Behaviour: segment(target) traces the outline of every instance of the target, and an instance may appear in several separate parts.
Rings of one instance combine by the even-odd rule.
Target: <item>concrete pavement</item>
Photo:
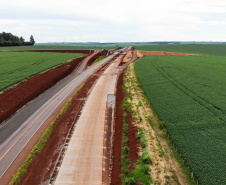
[[[115,90],[117,79],[117,75],[119,71],[117,67],[120,61],[116,61],[109,66],[104,73],[99,79],[95,85],[82,111],[82,113],[77,123],[76,122],[76,127],[70,141],[56,179],[54,184],[59,185],[63,184],[74,185],[98,184],[102,184],[103,168],[104,156],[103,152],[104,148],[104,128],[106,120],[105,117],[106,113],[107,99],[108,94],[115,94]]]

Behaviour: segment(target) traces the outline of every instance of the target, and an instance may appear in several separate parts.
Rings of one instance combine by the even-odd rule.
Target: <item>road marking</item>
[[[105,63],[106,63],[115,56],[110,56],[102,60],[102,62],[96,63],[98,64],[92,67],[91,67],[85,71],[80,75],[74,79],[64,87],[56,94],[50,99],[40,108],[35,112],[35,114],[28,118],[25,122],[27,124],[23,124],[17,129],[23,129],[21,128],[25,127],[25,131],[22,131],[22,133],[16,140],[7,150],[0,159],[0,163],[2,161],[5,156],[6,158],[7,153],[9,153],[23,136],[25,136],[25,132],[29,130],[39,118],[45,114],[47,109],[51,108],[51,111],[46,113],[48,114],[43,118],[44,122],[40,122],[42,123],[36,127],[36,129],[35,133],[29,133],[28,137],[27,138],[31,137],[30,138],[22,147],[22,148],[13,153],[17,155],[12,159],[12,160],[10,164],[7,163],[8,166],[2,166],[1,170],[2,169],[6,168],[2,174],[0,174],[0,178],[2,177],[13,162],[24,148],[26,145],[38,130],[48,118],[49,118],[53,111],[57,110],[52,108],[54,108],[55,107],[50,107],[50,105],[57,104],[56,108],[57,107],[64,101],[63,97],[66,97],[80,84],[87,78],[97,70]],[[1,144],[1,146],[3,152],[5,147],[6,148],[9,143],[13,140],[14,134],[19,130],[17,130],[6,140]],[[33,122],[29,123],[29,120],[38,115],[36,114],[40,114],[41,113]],[[62,97],[62,101],[55,101],[55,99],[59,97],[59,96]],[[65,95],[64,93],[66,93],[66,96]],[[42,110],[44,109],[45,111]],[[18,148],[17,146],[16,149]]]

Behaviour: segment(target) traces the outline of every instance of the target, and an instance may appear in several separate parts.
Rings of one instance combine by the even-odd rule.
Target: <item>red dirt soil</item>
[[[16,112],[17,110],[30,101],[55,84],[62,79],[68,75],[75,69],[76,69],[79,64],[85,57],[86,56],[79,58],[78,58],[69,63],[66,63],[60,66],[43,73],[33,76],[26,81],[0,95],[0,123]]]
[[[83,87],[72,100],[72,104],[69,107],[66,113],[60,116],[58,121],[53,130],[53,131],[44,148],[40,153],[38,153],[35,159],[29,166],[27,171],[25,175],[19,184],[28,185],[32,184],[33,185],[37,185],[41,184],[46,183],[48,182],[52,174],[60,152],[61,152],[62,147],[65,142],[67,135],[73,124],[85,100],[90,89],[93,85],[99,76],[104,71],[98,71],[99,74],[95,74],[90,77],[85,83]]]
[[[122,72],[119,77],[118,80],[116,90],[116,96],[115,115],[115,131],[113,137],[114,138],[113,143],[113,161],[111,179],[111,185],[118,185],[122,184],[120,176],[121,172],[121,165],[120,167],[121,159],[121,148],[122,136],[123,120],[123,116],[122,111],[123,113],[122,105],[123,99],[124,97],[122,87],[123,83],[123,79],[124,73]]]
[[[137,138],[136,139],[137,132],[138,134],[138,130],[137,128],[133,123],[133,121],[131,113],[127,110],[126,113],[127,113],[128,125],[128,138],[129,138],[128,142],[128,146],[130,151],[128,155],[129,160],[130,158],[131,163],[129,169],[130,170],[134,170],[139,156],[138,157],[139,149],[139,142]]]
[[[91,58],[87,64],[87,66],[91,66],[95,60],[99,58],[101,56],[106,56],[108,52],[107,50],[104,50],[100,52],[95,55]]]
[[[120,176],[121,174],[121,164],[120,166],[121,160],[122,137],[123,119],[123,111],[122,106],[124,97],[122,88],[123,82],[123,77],[124,75],[122,71],[118,79],[116,94],[116,99],[115,120],[115,131],[113,137],[114,138],[113,145],[113,153],[112,155],[114,156],[113,161],[111,179],[111,185],[118,185],[122,184]],[[139,142],[137,138],[136,137],[138,131],[136,126],[133,123],[133,121],[131,113],[127,110],[126,113],[127,113],[128,125],[128,137],[129,141],[128,142],[128,146],[130,150],[130,154],[129,152],[128,157],[130,159],[131,163],[129,170],[131,170],[135,169],[135,165],[138,159],[139,147]]]
[[[172,52],[167,52],[153,51],[137,51],[139,57],[142,57],[148,55],[153,55],[160,56],[164,55],[169,56],[190,56],[195,54],[180,53]]]
[[[12,115],[20,108],[33,99],[58,82],[59,81],[67,76],[77,68],[80,63],[86,56],[83,57],[79,58],[78,58],[69,63],[66,63],[60,66],[41,74],[38,74],[30,78],[26,81],[20,84],[0,95],[0,123],[2,122]],[[95,55],[91,58],[87,65],[89,66],[99,57],[107,54],[107,50],[103,50]],[[43,52],[49,51],[45,50],[32,50],[38,52],[44,51]],[[54,51],[57,52],[55,51],[61,52],[58,50],[51,50],[50,52]],[[65,52],[69,50],[63,50]],[[82,51],[80,50],[75,50],[78,51]],[[86,51],[90,51],[88,50],[83,50]]]

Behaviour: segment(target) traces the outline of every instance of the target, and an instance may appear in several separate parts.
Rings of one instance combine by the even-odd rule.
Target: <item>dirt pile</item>
[[[130,61],[132,57],[132,51],[128,51],[126,55],[123,60],[124,63],[125,61],[125,63]]]

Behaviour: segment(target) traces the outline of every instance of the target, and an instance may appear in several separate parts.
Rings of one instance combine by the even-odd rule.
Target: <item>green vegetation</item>
[[[136,136],[138,139],[142,148],[146,148],[146,147],[148,143],[147,144],[146,132],[143,128],[139,128],[139,132],[137,136]]]
[[[0,66],[1,64],[0,73],[0,91],[14,84],[21,82],[21,81],[30,77],[36,74],[46,70],[62,64],[67,62],[66,59],[71,58],[76,58],[84,55],[83,54],[63,53],[47,53],[25,52],[0,52]]]
[[[50,49],[115,49],[116,47],[116,45],[43,45],[45,44],[41,45],[35,44],[37,45],[31,46],[20,46],[12,47],[14,46],[10,47],[0,47],[0,50],[38,50],[43,49],[41,50]]]
[[[196,54],[200,54],[218,56],[226,56],[226,46],[225,44],[220,45],[206,44],[179,44],[177,45],[137,45],[135,46],[136,50],[155,51],[175,52],[187,53]]]
[[[1,33],[0,34],[0,47],[5,46],[21,46],[28,45],[33,46],[35,43],[34,37],[31,34],[30,41],[31,42],[25,42],[25,40],[22,36],[20,37],[14,35],[10,33],[7,33],[3,32]]]
[[[26,159],[13,177],[9,184],[10,185],[12,185],[19,184],[23,177],[27,171],[28,167],[32,162],[35,158],[38,153],[41,152],[45,145],[48,139],[53,131],[54,127],[56,126],[59,121],[59,116],[64,114],[70,106],[72,102],[72,98],[70,98],[68,102],[66,104],[61,110],[59,114],[57,116],[50,124],[40,138],[36,145],[35,145],[30,153]],[[76,96],[78,91],[84,86],[84,82],[78,89],[74,95],[72,96]]]
[[[152,179],[150,173],[151,170],[149,166],[152,163],[150,155],[148,150],[146,149],[147,145],[146,131],[145,130],[140,128],[138,133],[136,137],[137,137],[139,141],[142,148],[138,161],[134,170],[129,170],[129,168],[131,164],[129,158],[128,160],[128,155],[130,152],[128,145],[128,122],[127,115],[126,111],[128,111],[133,115],[134,113],[131,100],[132,98],[127,81],[128,80],[125,76],[124,81],[123,88],[123,92],[126,96],[128,96],[123,99],[123,128],[122,149],[122,154],[121,158],[122,162],[121,161],[122,171],[121,177],[123,185],[130,185],[141,184],[148,185],[152,184]]]
[[[189,46],[186,50],[184,45],[167,45],[168,49],[164,51],[186,52],[199,51],[205,54],[211,54],[203,56],[146,56],[135,63],[135,70],[141,85],[154,110],[161,121],[161,128],[166,130],[169,138],[186,165],[199,184],[225,184],[226,134],[226,99],[225,95],[226,89],[225,81],[226,77],[226,47],[221,45],[212,46],[204,45],[191,49],[195,46]],[[150,49],[152,46],[145,50],[160,50],[156,46]],[[163,46],[158,46],[164,50]],[[173,46],[175,50],[172,50]]]
[[[97,63],[102,60],[106,58],[106,56],[100,56],[100,57],[96,59],[93,63],[93,64]]]

